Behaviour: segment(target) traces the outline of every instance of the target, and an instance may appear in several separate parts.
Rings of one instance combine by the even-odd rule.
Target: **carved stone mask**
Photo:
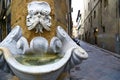
[[[36,29],[36,33],[40,32],[43,33],[43,29],[48,30],[46,31],[50,31],[51,22],[51,18],[49,14],[50,14],[51,10],[51,9],[48,3],[43,1],[34,1],[30,3],[29,3],[27,7],[28,9],[28,14],[26,18],[26,25],[28,26],[28,30]]]

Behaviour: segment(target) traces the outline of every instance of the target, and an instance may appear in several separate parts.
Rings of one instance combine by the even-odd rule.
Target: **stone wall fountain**
[[[49,44],[48,40],[45,37],[39,36],[33,38],[30,42],[30,44],[27,40],[22,34],[23,29],[19,26],[17,26],[12,29],[12,30],[8,35],[0,44],[0,52],[1,50],[0,59],[0,63],[4,65],[0,65],[0,67],[3,67],[7,65],[7,67],[3,70],[5,71],[9,69],[10,67],[9,72],[13,72],[20,80],[58,80],[58,78],[63,72],[67,72],[76,65],[81,63],[82,60],[87,59],[88,55],[85,50],[84,50],[75,43],[69,36],[61,26],[57,26],[56,32],[56,36],[55,37],[54,35]],[[43,29],[50,31],[50,27],[51,23],[49,14],[51,10],[49,4],[46,2],[42,2],[34,1],[28,4],[28,14],[26,18],[26,23],[28,27],[28,30],[36,29],[36,33],[43,33]],[[3,57],[4,55],[4,59]]]

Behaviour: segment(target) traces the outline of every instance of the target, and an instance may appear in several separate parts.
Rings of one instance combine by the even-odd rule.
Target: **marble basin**
[[[87,59],[88,57],[88,55],[84,49],[83,49],[74,42],[64,30],[62,27],[58,26],[56,31],[57,33],[56,37],[62,42],[62,47],[60,47],[59,46],[59,50],[57,50],[58,48],[55,48],[54,45],[58,45],[56,43],[52,43],[54,44],[52,50],[55,51],[60,51],[57,53],[63,56],[62,57],[60,60],[59,60],[55,62],[50,64],[40,65],[24,65],[17,61],[14,55],[23,55],[24,50],[25,52],[26,47],[23,46],[23,48],[16,48],[17,42],[22,36],[21,34],[21,30],[20,26],[16,26],[6,38],[1,42],[0,47],[0,51],[2,51],[2,53],[6,62],[10,68],[13,73],[21,80],[58,80],[58,78],[61,74],[62,73],[66,71],[67,72],[76,65],[81,63],[81,61]],[[4,66],[3,64],[2,66]],[[17,36],[18,35],[20,36]]]

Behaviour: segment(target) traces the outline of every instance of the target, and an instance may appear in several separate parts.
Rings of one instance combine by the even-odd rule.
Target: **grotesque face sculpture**
[[[46,31],[50,31],[51,21],[50,22],[51,18],[49,15],[51,11],[51,9],[48,3],[46,2],[42,2],[34,1],[28,4],[28,14],[26,18],[26,25],[28,26],[28,30],[36,29],[36,33],[40,32],[43,33],[43,29],[48,30]]]

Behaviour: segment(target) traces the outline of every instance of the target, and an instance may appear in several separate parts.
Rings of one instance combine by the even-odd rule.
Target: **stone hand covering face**
[[[46,31],[50,31],[51,21],[50,22],[51,18],[49,15],[51,11],[51,9],[48,3],[47,2],[43,2],[42,0],[42,2],[34,1],[28,4],[28,14],[26,18],[26,25],[28,26],[28,30],[36,29],[36,33],[40,32],[43,33],[43,29],[48,30]]]

